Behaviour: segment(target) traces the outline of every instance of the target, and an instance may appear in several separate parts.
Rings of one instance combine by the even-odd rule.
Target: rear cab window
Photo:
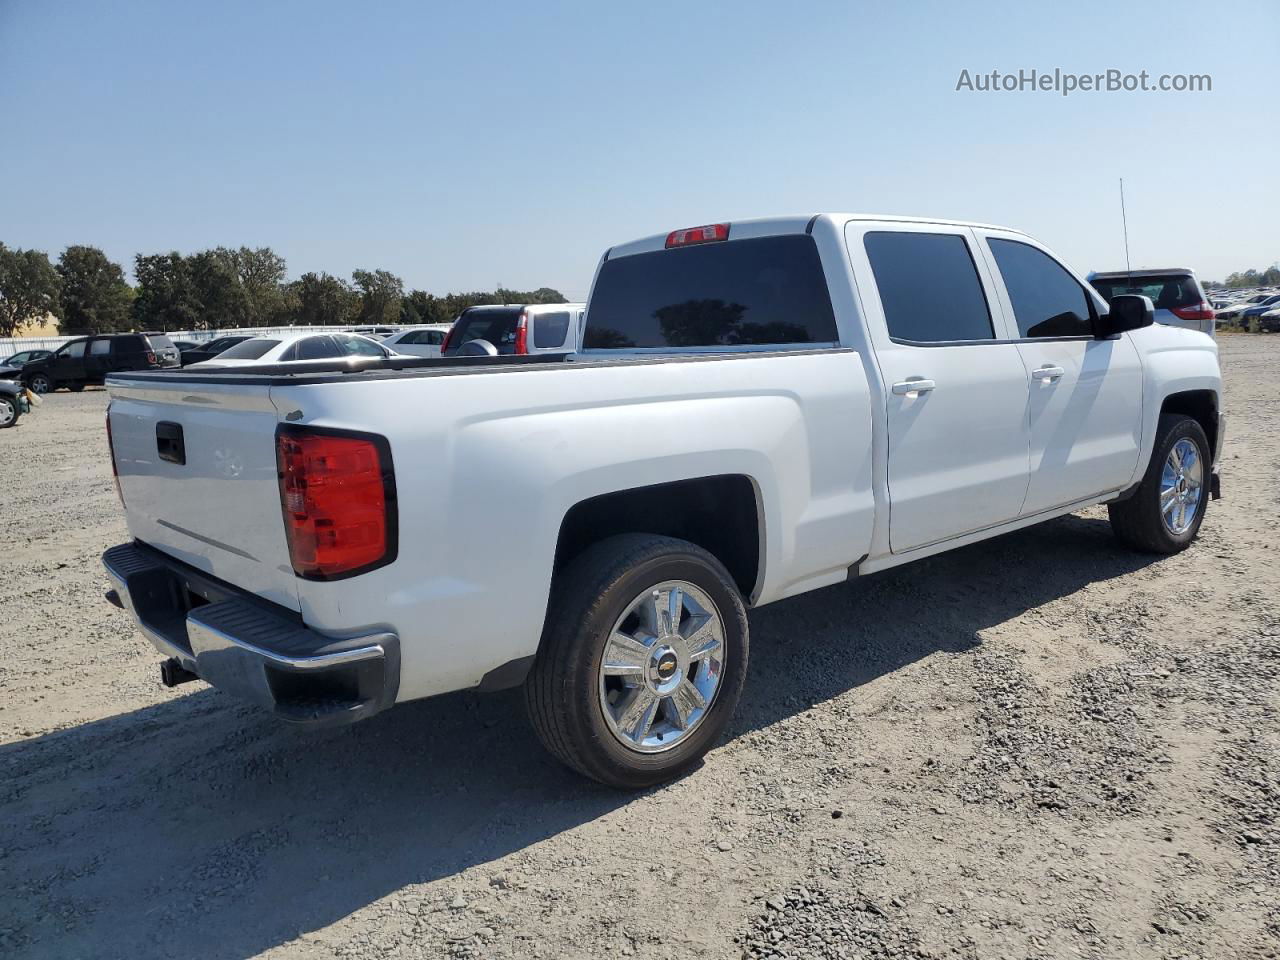
[[[727,347],[750,345],[832,344],[839,340],[827,282],[812,236],[798,234],[710,243],[619,257],[604,261],[597,276],[586,315],[583,342],[584,349]]]

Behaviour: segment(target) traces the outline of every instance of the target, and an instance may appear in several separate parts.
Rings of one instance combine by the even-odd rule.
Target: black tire
[[[0,395],[0,429],[8,428],[16,425],[21,415],[17,398],[6,395]]]
[[[1123,543],[1139,551],[1171,555],[1186,548],[1195,539],[1203,519],[1209,498],[1212,453],[1204,430],[1196,420],[1181,414],[1165,414],[1160,417],[1151,459],[1138,489],[1128,499],[1108,505],[1109,516],[1113,531]],[[1167,459],[1175,444],[1184,438],[1195,444],[1203,467],[1201,495],[1191,523],[1183,533],[1174,533],[1166,526],[1160,510],[1161,476]]]
[[[687,541],[657,535],[629,534],[608,538],[587,549],[555,578],[539,652],[524,687],[527,710],[537,734],[549,751],[570,768],[605,784],[627,790],[642,789],[671,779],[695,766],[720,737],[738,704],[746,674],[749,644],[747,617],[741,595],[725,567],[709,552]],[[723,672],[713,700],[699,723],[675,746],[661,753],[644,753],[628,747],[611,731],[600,704],[600,666],[609,634],[630,603],[647,588],[667,580],[685,580],[706,593],[720,612],[724,637]]]
[[[52,392],[57,389],[57,384],[48,375],[41,373],[36,373],[27,378],[27,386],[34,394],[41,395]]]
[[[72,392],[80,392],[84,390],[86,386],[86,382],[72,382],[67,384],[67,388]]]

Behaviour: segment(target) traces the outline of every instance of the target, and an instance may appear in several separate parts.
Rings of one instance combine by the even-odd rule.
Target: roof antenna
[[[1127,231],[1127,220],[1125,210],[1123,178],[1120,178],[1120,199],[1126,261],[1126,272],[1131,276],[1131,269]]]

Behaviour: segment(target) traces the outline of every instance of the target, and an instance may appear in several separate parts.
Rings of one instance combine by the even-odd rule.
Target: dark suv
[[[140,333],[91,336],[72,340],[64,344],[50,356],[25,364],[22,370],[22,380],[35,394],[43,394],[64,386],[74,391],[82,390],[86,384],[102,384],[106,376],[114,372],[178,367],[180,363],[179,351],[166,335],[155,333]]]

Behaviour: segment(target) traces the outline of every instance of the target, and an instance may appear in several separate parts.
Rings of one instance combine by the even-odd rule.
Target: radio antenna
[[[1120,178],[1120,203],[1121,207],[1125,254],[1126,260],[1126,272],[1131,274],[1131,269],[1127,231],[1127,220],[1125,208],[1123,178]]]

